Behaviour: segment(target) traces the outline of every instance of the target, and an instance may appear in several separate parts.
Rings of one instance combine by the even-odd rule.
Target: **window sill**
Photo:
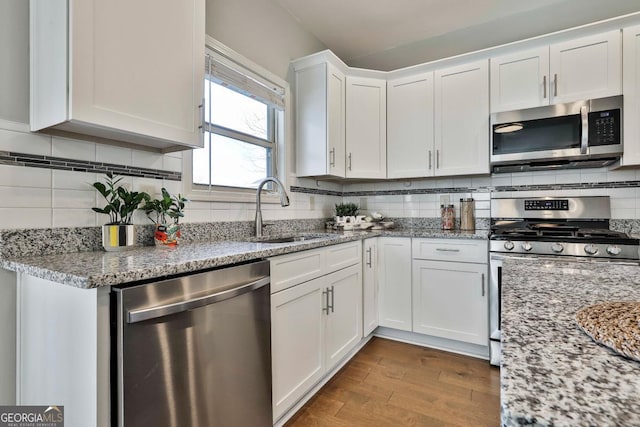
[[[256,203],[256,191],[235,191],[231,190],[227,191],[223,190],[203,191],[194,190],[189,188],[190,189],[185,189],[185,197],[193,201],[241,203]],[[277,193],[271,192],[267,192],[263,190],[261,197],[261,203],[280,203],[280,199]]]

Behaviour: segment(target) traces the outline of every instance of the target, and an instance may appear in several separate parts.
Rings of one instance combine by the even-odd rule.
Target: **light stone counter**
[[[502,337],[501,404],[503,426],[640,426],[640,363],[627,359],[596,343],[579,329],[574,320],[575,313],[581,306],[607,301],[640,301],[640,267],[602,262],[581,262],[577,263],[543,260],[508,259],[503,262],[502,279]]]
[[[296,242],[275,244],[244,241],[191,242],[172,248],[140,247],[126,252],[112,252],[96,251],[0,259],[0,267],[9,270],[80,288],[93,288],[198,271],[205,269],[259,259],[376,236],[487,239],[487,229],[476,232],[444,232],[440,230],[418,229],[405,229],[374,232],[357,231],[340,233],[328,233],[322,232],[323,236],[317,239]],[[311,232],[302,234],[318,234]]]

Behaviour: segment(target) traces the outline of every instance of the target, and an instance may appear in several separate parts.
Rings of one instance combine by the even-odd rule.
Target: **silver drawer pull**
[[[460,252],[460,249],[456,249],[442,248],[436,248],[436,251],[443,252]]]

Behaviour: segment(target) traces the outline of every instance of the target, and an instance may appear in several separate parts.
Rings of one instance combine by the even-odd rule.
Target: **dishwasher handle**
[[[128,311],[127,316],[127,323],[131,324],[162,317],[186,311],[218,302],[232,298],[249,292],[262,287],[270,283],[270,277],[265,277],[244,285],[223,291],[208,295],[187,300],[155,307],[141,309]]]

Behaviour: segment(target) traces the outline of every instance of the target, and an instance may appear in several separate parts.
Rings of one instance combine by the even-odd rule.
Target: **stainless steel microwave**
[[[611,97],[491,114],[491,164],[494,172],[507,172],[549,169],[606,166],[618,161],[623,151],[622,123],[623,117],[623,96]]]

